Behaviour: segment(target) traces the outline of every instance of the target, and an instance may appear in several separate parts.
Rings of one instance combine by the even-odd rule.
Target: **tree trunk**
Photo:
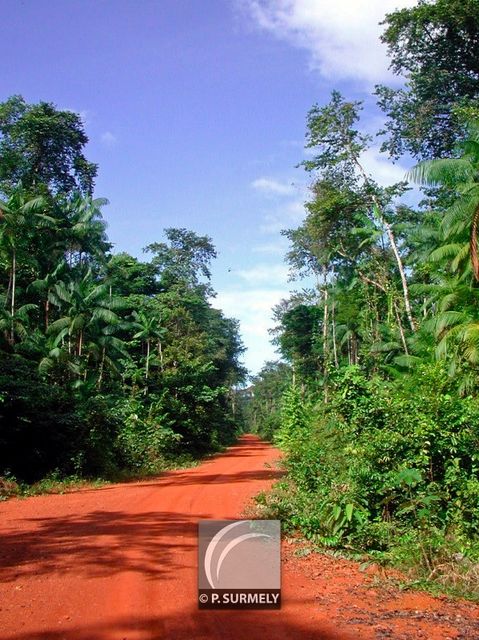
[[[45,331],[48,332],[49,322],[49,306],[50,304],[48,298],[45,302]]]
[[[471,263],[474,276],[476,281],[479,281],[479,263],[477,241],[477,233],[479,221],[479,204],[475,210],[473,217],[471,229],[470,245]]]
[[[399,253],[394,234],[391,227],[385,218],[383,212],[383,208],[379,200],[373,192],[372,199],[380,215],[380,219],[388,237],[391,248],[395,257],[400,275],[402,285],[404,302],[407,317],[412,331],[415,332],[416,328],[415,322],[412,314],[412,310],[410,302],[409,291],[403,263]],[[370,180],[365,170],[357,158],[352,154],[354,161],[360,172],[366,185],[370,185]]]
[[[162,372],[164,371],[163,354],[162,348],[162,344],[160,340],[158,342],[158,351],[160,359],[160,368]]]
[[[399,311],[395,300],[393,300],[393,304],[397,322],[405,354],[405,355],[409,356],[409,353],[405,336],[404,331],[400,317]]]
[[[407,344],[403,327],[400,317],[399,309],[394,298],[394,293],[391,293],[391,299],[392,305],[397,324],[401,337],[404,349],[406,355],[409,355]],[[386,294],[387,294],[387,289],[379,283],[368,278],[362,274],[360,271],[359,274],[362,280],[375,286]],[[379,324],[379,315],[377,311],[377,305],[376,308],[376,320],[378,326]],[[379,332],[376,328],[377,338],[379,340]]]
[[[11,304],[11,327],[10,336],[11,344],[14,345],[14,319],[15,307],[16,285],[16,254],[15,249],[13,249],[12,260],[12,281]]]
[[[102,390],[101,389],[103,376],[105,359],[106,355],[106,349],[104,346],[102,352],[102,357],[100,365],[98,381],[97,386],[98,391]]]
[[[323,291],[324,301],[323,327],[323,347],[324,369],[324,375],[328,374],[327,373],[328,347],[327,342],[328,326],[327,328],[329,310],[328,307],[328,290],[326,286],[325,286]]]
[[[150,349],[150,341],[148,338],[147,343],[146,363],[145,372],[145,379],[148,380],[149,374],[149,369]]]
[[[8,300],[10,299],[12,283],[12,272],[10,269],[9,280],[6,293],[5,301],[4,305],[5,309],[7,308],[8,304]]]
[[[400,274],[403,291],[403,295],[406,314],[412,331],[416,332],[416,327],[412,312],[409,295],[409,291],[404,268],[401,258],[399,254],[394,235],[389,223],[383,219],[383,223],[385,227],[393,252],[395,256]]]
[[[359,360],[358,355],[358,347],[357,338],[355,333],[353,333],[351,337],[351,343],[352,359],[352,363],[353,365],[357,365]]]
[[[333,302],[331,310],[332,324],[332,331],[333,347],[333,351],[335,367],[338,368],[339,364],[338,363],[337,344],[336,340],[335,317],[335,306],[334,302]]]

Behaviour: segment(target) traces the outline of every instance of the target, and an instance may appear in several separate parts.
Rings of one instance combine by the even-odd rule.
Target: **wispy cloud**
[[[285,264],[259,264],[248,269],[240,270],[236,272],[238,276],[251,285],[268,284],[272,286],[285,286],[287,282],[289,269]]]
[[[384,18],[385,14],[396,9],[416,5],[416,0],[336,0],[332,2],[325,0],[240,0],[241,6],[245,8],[257,26],[279,38],[307,51],[310,55],[310,67],[328,79],[353,79],[369,85],[386,80],[391,80],[385,49],[379,38],[383,28],[379,24]]]
[[[276,241],[263,243],[252,247],[252,252],[255,253],[261,254],[280,255],[284,255],[287,249],[287,241],[283,238],[281,238]]]
[[[266,194],[270,194],[282,196],[287,196],[291,195],[295,193],[295,189],[294,185],[279,181],[272,178],[262,177],[253,181],[251,185],[253,188]]]
[[[264,234],[269,234],[276,235],[284,229],[290,228],[298,225],[303,219],[305,214],[304,203],[304,198],[293,200],[271,212],[265,215],[263,222],[260,226],[260,232]]]
[[[93,112],[89,110],[85,109],[81,110],[68,107],[65,107],[65,111],[69,111],[79,115],[82,122],[85,127],[91,124],[93,120]]]
[[[407,171],[406,167],[399,163],[393,164],[390,159],[379,151],[379,147],[370,147],[362,156],[362,162],[366,170],[376,182],[383,186],[388,186],[401,181],[405,180],[405,176]]]
[[[270,342],[271,337],[268,330],[273,327],[272,310],[282,299],[288,296],[287,288],[278,288],[259,287],[248,290],[234,291],[220,291],[212,303],[216,308],[221,308],[227,316],[238,318],[240,322],[241,330],[244,340],[249,348],[245,355],[245,362],[248,369],[254,373],[258,372],[266,360],[275,360],[279,358],[274,346]]]
[[[118,141],[117,137],[112,133],[109,131],[107,131],[102,134],[100,139],[101,139],[102,144],[107,147],[115,147]]]

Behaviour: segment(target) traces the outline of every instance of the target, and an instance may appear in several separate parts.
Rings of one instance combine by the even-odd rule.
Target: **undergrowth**
[[[365,557],[381,564],[398,567],[407,575],[410,582],[479,600],[479,404],[475,398],[460,398],[450,390],[450,380],[439,365],[422,368],[411,380],[389,383],[377,379],[367,380],[357,367],[349,368],[332,380],[327,404],[310,401],[295,387],[285,395],[282,422],[275,439],[285,452],[286,475],[269,494],[261,494],[257,499],[262,516],[282,519],[285,532],[297,530],[313,544],[322,548]]]
[[[26,483],[18,480],[10,473],[0,477],[0,502],[15,497],[27,497],[46,494],[62,494],[85,489],[92,489],[99,488],[112,483],[147,480],[155,477],[164,472],[169,471],[190,468],[198,465],[205,458],[213,454],[203,455],[184,454],[175,458],[167,457],[155,460],[155,464],[149,464],[134,470],[130,469],[114,471],[106,476],[102,477],[87,477],[75,475],[64,475],[59,470],[55,470],[39,481],[32,483]]]

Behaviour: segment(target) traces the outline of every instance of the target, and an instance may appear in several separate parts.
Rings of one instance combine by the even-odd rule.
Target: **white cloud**
[[[286,196],[291,195],[295,193],[295,187],[291,184],[284,183],[277,180],[270,178],[262,177],[252,181],[251,186],[255,189],[261,191],[267,194],[271,194],[275,195]]]
[[[386,54],[386,47],[378,40],[383,28],[379,24],[387,13],[397,9],[416,5],[416,0],[324,0],[240,0],[257,26],[279,38],[307,51],[310,55],[310,67],[329,79],[355,79],[368,85],[391,79]]]
[[[65,107],[64,110],[69,111],[79,116],[82,122],[82,123],[85,127],[91,124],[93,119],[93,112],[87,109],[81,110],[68,107]]]
[[[275,255],[284,255],[286,251],[287,247],[287,243],[285,239],[281,238],[274,242],[268,242],[257,245],[252,247],[252,252],[255,253]]]
[[[240,270],[236,272],[238,276],[251,285],[266,284],[273,285],[286,285],[288,278],[289,268],[283,264],[259,264],[248,269]]]
[[[101,141],[104,145],[108,147],[112,147],[116,145],[118,141],[116,136],[112,133],[109,131],[105,131],[101,136]]]
[[[295,148],[293,149],[299,148],[303,149],[305,145],[305,140],[296,140],[290,139],[292,140],[283,140],[279,143],[282,147],[286,147]]]
[[[82,121],[84,126],[89,126],[87,125],[91,124],[92,118],[92,112],[88,110],[80,110],[78,113]]]
[[[276,235],[284,229],[290,228],[296,226],[301,223],[305,214],[304,203],[305,197],[300,200],[293,200],[289,202],[275,211],[264,216],[264,220],[260,227],[260,233]]]
[[[275,325],[272,319],[272,308],[289,295],[287,288],[255,288],[248,290],[219,292],[217,296],[212,302],[213,306],[221,308],[227,317],[235,317],[240,321],[241,333],[248,350],[245,355],[245,363],[250,372],[257,373],[266,361],[279,359],[274,346],[270,344],[271,337],[267,331]]]
[[[378,147],[372,147],[363,154],[361,159],[365,169],[371,176],[374,180],[382,186],[389,186],[398,182],[404,181],[407,170],[402,164],[393,164],[389,158],[380,152]]]

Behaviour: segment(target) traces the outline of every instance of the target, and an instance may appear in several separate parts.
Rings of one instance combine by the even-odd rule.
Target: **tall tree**
[[[209,265],[217,254],[209,236],[199,236],[195,232],[182,228],[166,228],[165,233],[168,243],[153,243],[147,246],[144,250],[153,254],[152,264],[156,267],[162,286],[167,289],[171,286],[179,284],[184,286],[197,287],[201,285],[202,281],[208,283],[211,275]],[[203,288],[208,285],[203,283]]]
[[[396,263],[401,283],[405,312],[412,332],[416,328],[411,305],[408,283],[399,244],[396,237],[391,217],[392,210],[391,203],[393,199],[404,191],[405,186],[402,182],[385,189],[381,188],[366,171],[362,162],[362,155],[368,148],[370,137],[361,133],[354,127],[359,118],[360,102],[347,102],[339,92],[334,91],[330,102],[323,107],[313,106],[308,115],[307,147],[313,149],[314,155],[312,159],[302,162],[307,171],[319,172],[321,179],[334,183],[339,190],[347,189],[349,193],[355,194],[368,213],[368,217],[373,226],[377,223],[387,239]]]
[[[454,202],[445,213],[442,224],[446,240],[453,241],[458,255],[464,256],[464,243],[457,243],[466,236],[469,240],[466,244],[470,257],[473,275],[479,282],[479,259],[477,241],[479,222],[479,121],[469,123],[469,134],[467,140],[457,146],[459,158],[435,159],[421,162],[409,172],[411,179],[428,186],[439,186],[443,185],[454,191],[457,195]]]
[[[393,72],[406,80],[405,87],[397,90],[379,85],[376,91],[380,106],[388,117],[384,132],[387,137],[382,147],[395,157],[408,153],[419,159],[442,157],[453,154],[457,139],[464,135],[463,120],[460,116],[460,107],[472,106],[479,97],[479,0],[419,0],[417,5],[399,10],[387,15],[385,22],[386,27],[382,39],[387,46]]]
[[[92,195],[97,169],[97,165],[88,161],[83,154],[83,150],[88,141],[81,118],[75,112],[58,110],[52,103],[42,102],[32,105],[27,104],[23,98],[17,95],[0,104],[0,189],[7,192],[21,182],[27,190],[47,189],[53,194],[70,194],[74,189],[85,195]]]
[[[93,369],[93,363],[99,360],[98,355],[99,351],[98,344],[101,337],[102,347],[110,345],[119,352],[120,343],[113,340],[108,341],[104,338],[109,334],[102,331],[106,327],[111,327],[119,322],[119,318],[116,312],[122,305],[122,300],[112,296],[106,283],[96,283],[89,269],[81,279],[70,281],[66,283],[61,281],[57,282],[50,293],[50,302],[59,308],[61,317],[50,324],[47,332],[54,337],[53,347],[48,358],[44,360],[42,369],[46,369],[53,364],[55,358],[68,354],[68,359],[71,364],[71,369],[78,375],[87,376],[90,365]],[[105,359],[105,351],[103,351],[102,363]]]
[[[9,270],[9,277],[5,300],[5,305],[9,300],[10,308],[10,315],[12,319],[11,341],[13,344],[14,338],[13,319],[15,315],[17,282],[17,272],[20,258],[20,267],[24,266],[23,261],[30,260],[29,250],[31,249],[32,236],[36,233],[36,226],[53,226],[55,221],[45,213],[45,199],[41,196],[31,197],[21,188],[16,187],[6,202],[0,202],[0,249],[8,256]]]

